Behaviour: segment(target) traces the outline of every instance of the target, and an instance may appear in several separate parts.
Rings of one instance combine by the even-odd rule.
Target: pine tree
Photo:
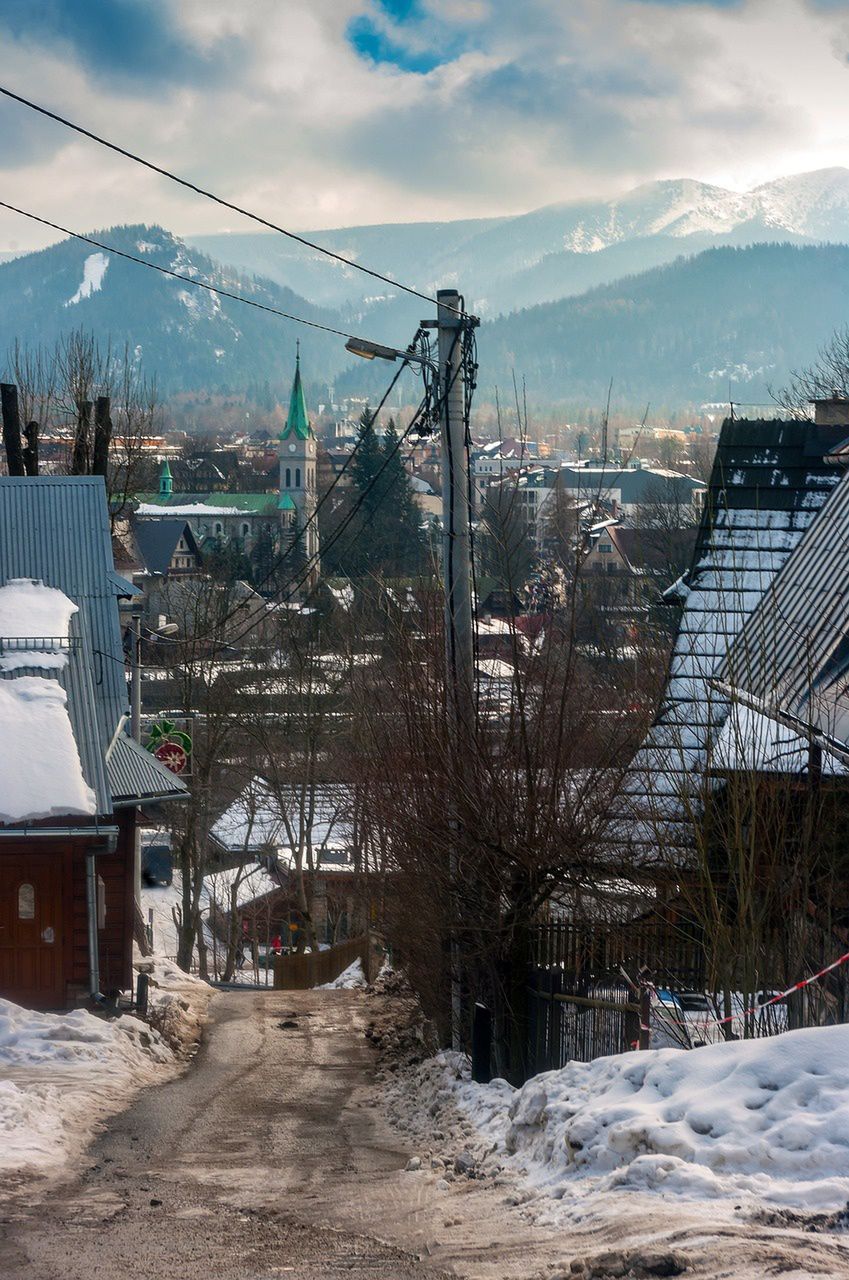
[[[368,408],[361,414],[357,447],[350,469],[352,481],[351,506],[357,506],[357,514],[349,526],[348,533],[340,541],[340,550],[336,563],[340,571],[353,578],[377,572],[392,577],[412,577],[420,571],[424,546],[421,530],[421,514],[416,503],[409,474],[406,470],[394,421],[390,420],[383,444],[379,443],[374,427],[374,416]]]
[[[384,439],[383,454],[385,469],[378,486],[384,489],[382,505],[385,534],[384,554],[386,571],[397,576],[412,576],[418,573],[421,566],[424,543],[421,530],[422,514],[416,501],[410,476],[405,467],[394,420],[390,419]]]

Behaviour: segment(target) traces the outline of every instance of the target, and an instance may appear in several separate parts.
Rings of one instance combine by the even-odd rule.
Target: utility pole
[[[463,311],[463,300],[457,290],[441,290],[437,292],[438,308],[437,322],[441,445],[443,545],[443,577],[445,600],[446,679],[450,721],[459,762],[474,731],[474,657],[471,582],[471,545],[468,460],[465,432],[464,349],[468,320],[458,313]],[[452,1049],[462,1049],[462,1004],[461,957],[455,922],[450,944]],[[452,815],[452,845],[448,856],[452,903],[456,904],[454,885],[458,870],[459,823],[456,814]]]
[[[141,741],[141,618],[139,613],[133,613],[131,620],[131,717],[130,725],[131,735],[137,743]]]
[[[474,659],[471,581],[471,545],[468,460],[465,436],[465,394],[463,364],[466,318],[458,313],[463,311],[463,299],[456,290],[439,290],[438,294],[438,336],[443,522],[443,572],[445,596],[445,637],[448,687],[460,735],[472,731],[474,714]]]

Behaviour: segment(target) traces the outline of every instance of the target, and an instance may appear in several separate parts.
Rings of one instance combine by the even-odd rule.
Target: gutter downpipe
[[[86,889],[89,966],[89,993],[92,1000],[98,1003],[102,1002],[104,998],[100,990],[100,978],[97,905],[96,853],[89,849],[86,854]]]

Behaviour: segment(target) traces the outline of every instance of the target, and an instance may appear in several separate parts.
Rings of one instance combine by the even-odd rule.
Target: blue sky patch
[[[432,49],[412,48],[392,38],[368,16],[363,15],[353,20],[347,29],[347,38],[354,49],[363,57],[377,64],[388,64],[408,72],[425,74],[449,59],[450,55],[443,46],[439,51]],[[383,8],[404,8],[409,16],[415,6],[410,0],[385,0]]]

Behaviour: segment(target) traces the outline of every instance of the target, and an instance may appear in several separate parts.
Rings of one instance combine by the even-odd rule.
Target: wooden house
[[[184,797],[185,786],[127,734],[128,695],[117,602],[134,589],[114,571],[105,489],[102,477],[0,478],[0,996],[36,1008],[59,1008],[112,995],[131,986],[138,856],[136,821],[139,808]]]

